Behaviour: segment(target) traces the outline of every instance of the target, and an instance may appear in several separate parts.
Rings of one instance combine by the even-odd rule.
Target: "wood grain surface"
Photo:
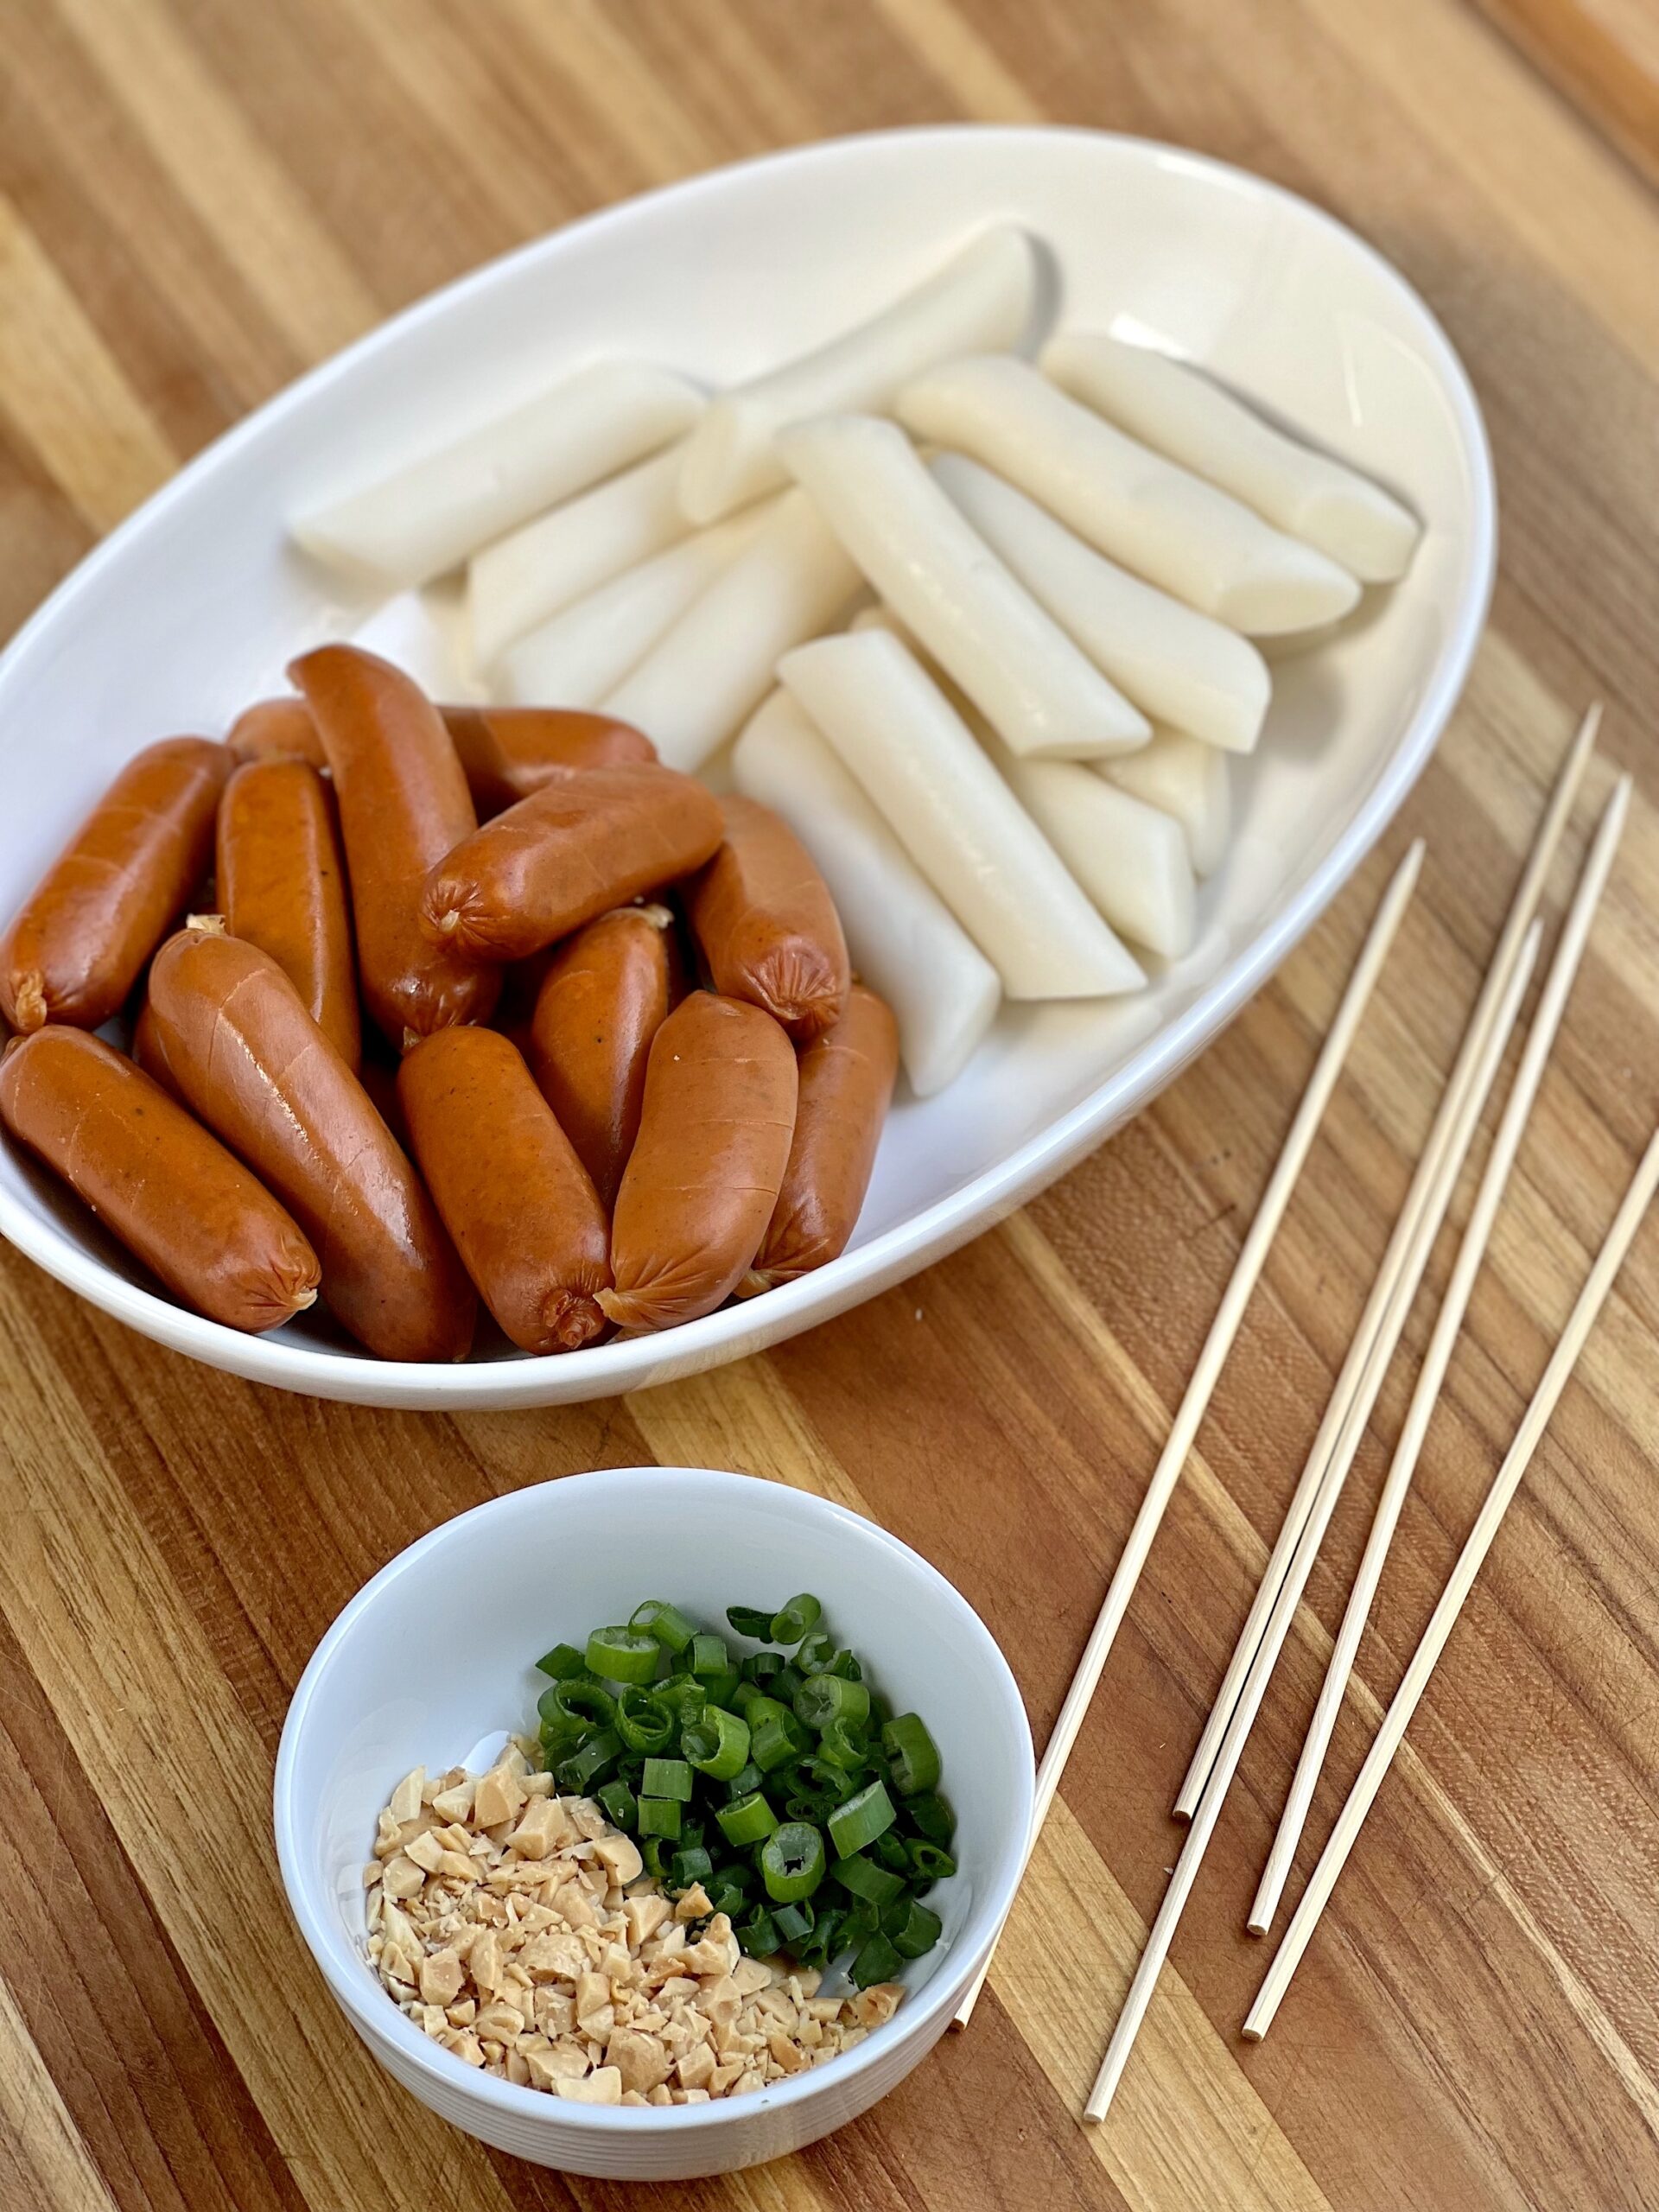
[[[1566,1398],[1273,2035],[1249,2050],[1236,2031],[1267,1959],[1241,1930],[1426,1332],[1421,1309],[1408,1333],[1112,2120],[1086,2133],[1075,2118],[1174,1851],[1166,1815],[1404,1188],[1541,804],[1577,709],[1594,692],[1608,701],[1601,755],[1550,889],[1558,915],[1586,825],[1618,765],[1638,793],[1617,872],[1397,1540],[1301,1859],[1321,1842],[1607,1220],[1659,1098],[1659,21],[1650,0],[0,0],[0,626],[10,630],[93,543],[191,453],[383,315],[524,238],[588,209],[739,155],[857,128],[953,118],[1093,124],[1184,142],[1246,164],[1317,200],[1393,256],[1442,315],[1475,375],[1496,445],[1503,506],[1503,572],[1465,702],[1402,820],[1324,926],[1156,1109],[1021,1215],[940,1268],[775,1353],[632,1401],[459,1420],[394,1415],[276,1395],[183,1363],[0,1253],[0,2203],[7,2212],[451,2212],[619,2205],[624,2198],[733,2212],[991,2212],[991,2208],[1651,2208],[1659,2204],[1659,1238],[1650,1227]],[[947,2044],[866,2120],[779,2166],[727,2182],[632,2193],[528,2168],[453,2133],[396,2090],[334,2011],[284,1910],[267,1807],[285,1701],[317,1637],[365,1576],[423,1529],[480,1498],[566,1471],[650,1459],[730,1465],[827,1491],[874,1515],[925,1552],[969,1594],[1013,1656],[1040,1743],[1387,871],[1417,830],[1431,840],[1423,885],[1116,1652],[970,2032]]]

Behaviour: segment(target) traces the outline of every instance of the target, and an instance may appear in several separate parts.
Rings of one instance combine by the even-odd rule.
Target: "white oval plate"
[[[709,175],[592,217],[492,264],[405,313],[284,393],[200,457],[86,560],[0,658],[0,912],[11,912],[121,762],[152,738],[185,729],[219,732],[298,648],[356,626],[370,611],[286,546],[284,513],[434,437],[498,410],[591,358],[654,357],[721,384],[811,345],[919,277],[987,219],[1012,216],[1048,244],[1066,319],[1171,345],[1402,493],[1428,526],[1411,573],[1315,650],[1277,664],[1274,706],[1258,752],[1236,777],[1238,833],[1223,870],[1205,888],[1198,946],[1134,1001],[1010,1009],[958,1082],[933,1100],[896,1103],[854,1246],[819,1273],[674,1332],[548,1359],[485,1355],[461,1367],[386,1364],[354,1351],[322,1317],[254,1339],[194,1316],[160,1294],[58,1185],[8,1148],[0,1157],[0,1231],[105,1311],[164,1344],[246,1376],[321,1396],[416,1408],[531,1406],[609,1395],[734,1359],[844,1311],[957,1247],[1046,1185],[1141,1109],[1239,1010],[1320,913],[1378,836],[1425,764],[1463,684],[1486,612],[1495,556],[1495,502],[1485,431],[1464,369],[1425,304],[1385,261],[1329,217],[1269,183],[1178,149],[1081,130],[958,127],[873,135],[793,150]]]

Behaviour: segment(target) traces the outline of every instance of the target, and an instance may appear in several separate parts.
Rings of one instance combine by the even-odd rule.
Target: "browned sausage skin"
[[[321,1262],[323,1294],[342,1324],[372,1351],[391,1360],[451,1361],[463,1357],[471,1344],[476,1303],[473,1289],[418,1177],[353,1074],[309,1014],[282,969],[257,948],[229,936],[185,931],[168,940],[151,964],[149,997],[162,1050],[189,1105],[289,1207],[315,1245]]]
[[[720,801],[724,832],[722,846],[686,892],[687,915],[711,980],[718,992],[749,1000],[776,1016],[799,1042],[806,1043],[839,1020],[851,981],[847,948],[834,901],[819,872],[793,832],[772,811],[741,796],[730,796]]]
[[[142,1071],[179,1103],[184,1104],[183,1096],[174,1076],[157,1032],[154,1013],[146,995],[134,1025],[130,1056]]]
[[[639,1135],[622,1179],[613,1223],[612,1260],[615,1288],[598,1294],[600,1304],[610,1319],[626,1329],[666,1328],[713,1312],[740,1283],[766,1230],[789,1157],[797,1102],[797,1061],[787,1036],[770,1015],[744,1001],[699,991],[688,996],[658,1031],[650,1052]]]
[[[223,745],[184,736],[149,746],[125,766],[0,939],[0,1010],[16,1030],[28,1033],[50,1020],[94,1029],[120,1009],[152,951],[180,915],[212,862],[215,809],[234,761]]]
[[[610,1285],[608,1224],[592,1182],[514,1045],[496,1031],[459,1027],[437,1033],[415,1047],[401,1064],[397,1082],[416,1156],[439,1211],[483,1300],[508,1338],[525,1352],[543,1356],[580,1348],[606,1326],[595,1294]]]
[[[305,1006],[351,1067],[358,1066],[360,1051],[359,1003],[345,872],[331,794],[322,775],[300,758],[274,757],[245,764],[231,778],[219,806],[216,842],[216,896],[229,932],[267,951],[289,977]]]
[[[702,785],[672,768],[627,760],[616,767],[567,767],[462,842],[432,871],[419,907],[430,937],[478,960],[523,960],[603,913],[702,868],[722,837],[719,806]]]
[[[897,1072],[899,1046],[896,1021],[887,1003],[862,985],[853,985],[842,1020],[800,1054],[798,1105],[789,1161],[765,1239],[739,1294],[747,1297],[809,1272],[839,1256],[850,1237],[862,1206]]]
[[[86,1032],[54,1025],[11,1044],[0,1065],[0,1117],[14,1136],[69,1184],[114,1234],[185,1304],[222,1325],[252,1333],[278,1326],[315,1302],[320,1274],[316,1255],[298,1226],[246,1168],[133,1063]]]
[[[574,709],[533,708],[474,708],[447,706],[440,709],[462,763],[481,820],[491,817],[530,794],[556,768],[579,768],[656,760],[656,748],[641,731],[604,715]]]
[[[579,767],[656,760],[656,748],[640,731],[607,715],[574,709],[438,706],[456,749],[480,819],[488,817],[531,793],[553,767]],[[240,760],[296,756],[322,770],[327,764],[319,729],[303,697],[264,699],[246,709],[231,728],[226,742]]]
[[[327,645],[301,658],[289,669],[317,721],[332,773],[348,865],[362,995],[371,1017],[397,1049],[451,1023],[486,1020],[499,988],[497,976],[464,955],[461,945],[437,942],[421,929],[418,912],[423,880],[444,855],[476,830],[476,815],[454,748],[438,712],[410,679],[389,664],[353,646]]]
[[[607,911],[664,887],[708,861],[720,842],[721,824],[717,802],[693,779],[658,765],[628,763],[590,769],[552,772],[538,790],[465,839],[431,870],[421,905],[430,938],[474,958],[505,962],[527,957]]]
[[[606,914],[581,930],[563,947],[544,976],[531,1021],[531,1062],[537,1083],[609,1211],[638,1134],[650,1046],[670,1008],[671,916],[662,907],[629,907]]]
[[[240,762],[285,758],[299,758],[321,771],[327,766],[320,731],[303,698],[278,696],[256,702],[238,716],[226,735],[226,744]]]

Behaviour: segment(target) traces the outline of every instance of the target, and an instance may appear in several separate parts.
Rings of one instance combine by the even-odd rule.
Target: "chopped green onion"
[[[800,1761],[797,1769],[798,1785],[827,1795],[837,1805],[851,1796],[857,1784],[852,1774],[817,1755],[810,1755]]]
[[[805,1939],[795,1947],[796,1955],[802,1965],[823,1969],[838,1955],[845,1942],[843,1932],[846,1915],[839,1907],[817,1909],[813,1928]]]
[[[734,1929],[741,1947],[746,1955],[764,1958],[772,1957],[781,1947],[777,1928],[769,1912],[756,1911],[755,1916]]]
[[[842,1932],[842,1940],[844,1946],[850,1948],[859,1947],[867,1937],[877,1933],[880,1910],[868,1900],[859,1898],[855,1900],[845,1914]]]
[[[810,1738],[803,1726],[787,1708],[777,1707],[756,1720],[751,1710],[749,1756],[766,1773],[798,1758],[809,1748]]]
[[[767,1799],[757,1790],[717,1810],[715,1820],[728,1843],[739,1847],[763,1841],[773,1833],[779,1823]]]
[[[824,1877],[826,1856],[823,1835],[816,1825],[793,1821],[777,1828],[763,1843],[760,1856],[760,1872],[768,1896],[776,1902],[791,1903],[810,1896]]]
[[[734,1606],[728,1608],[726,1616],[729,1624],[735,1633],[763,1643],[771,1641],[772,1613],[751,1607]]]
[[[694,1784],[691,1768],[681,1758],[647,1757],[643,1772],[641,1793],[645,1797],[672,1799],[684,1804],[690,1801]]]
[[[654,1684],[654,1694],[664,1702],[682,1724],[697,1718],[709,1700],[706,1687],[688,1673],[677,1673]]]
[[[895,1815],[886,1789],[880,1780],[874,1780],[857,1791],[830,1815],[828,1825],[830,1839],[838,1854],[843,1857],[864,1848],[893,1823]]]
[[[893,1787],[904,1797],[936,1790],[943,1769],[938,1748],[919,1716],[909,1712],[888,1722],[881,1730],[881,1744],[889,1761]]]
[[[631,1751],[651,1753],[663,1750],[671,1739],[675,1726],[675,1714],[656,1691],[632,1684],[623,1688],[617,1700],[615,1728],[625,1746]]]
[[[567,1755],[594,1731],[596,1723],[579,1714],[566,1711],[557,1700],[557,1685],[543,1693],[538,1701],[539,1729],[543,1751],[557,1758]]]
[[[649,1633],[661,1647],[677,1655],[683,1651],[695,1634],[694,1624],[670,1601],[649,1599],[636,1608],[628,1623],[631,1629]]]
[[[820,1732],[833,1720],[838,1720],[848,1729],[858,1728],[868,1716],[869,1693],[861,1681],[849,1680],[830,1671],[806,1678],[796,1694],[793,1702],[794,1715],[804,1725]]]
[[[869,1936],[861,1947],[851,1966],[850,1975],[855,1987],[861,1989],[893,1980],[900,1969],[900,1958],[892,1942],[879,1932]]]
[[[677,1799],[643,1796],[639,1798],[637,1808],[638,1831],[642,1837],[661,1838],[677,1842],[680,1836],[682,1820],[682,1806]],[[662,1870],[659,1866],[656,1871],[660,1878]]]
[[[830,1871],[834,1879],[852,1896],[870,1904],[879,1911],[888,1908],[903,1894],[906,1885],[904,1879],[861,1853],[838,1858]]]
[[[793,1789],[785,1798],[784,1808],[787,1819],[793,1821],[805,1821],[822,1827],[838,1802],[827,1792],[805,1787]]]
[[[953,1810],[939,1792],[941,1756],[919,1715],[899,1713],[868,1684],[857,1653],[836,1643],[816,1595],[802,1592],[773,1612],[733,1605],[724,1615],[733,1635],[764,1647],[742,1656],[669,1599],[645,1599],[622,1625],[595,1629],[584,1647],[560,1643],[536,1663],[550,1685],[537,1701],[542,1752],[560,1789],[593,1795],[615,1828],[638,1835],[645,1870],[672,1893],[707,1892],[710,1915],[727,1914],[746,1955],[768,1959],[784,1948],[803,1967],[822,1967],[846,1957],[857,1987],[893,1976],[940,1941],[942,1919],[914,1893],[955,1873]],[[827,1871],[836,1878],[828,1905],[813,1901]]]
[[[632,1630],[650,1634],[671,1660],[677,1660],[688,1646],[696,1625],[671,1599],[646,1599],[635,1608],[627,1624]]]
[[[730,1712],[711,1705],[696,1721],[681,1731],[681,1752],[692,1767],[715,1781],[729,1780],[748,1763],[751,1732],[746,1721]]]
[[[943,1930],[941,1916],[915,1898],[908,1896],[896,1902],[882,1917],[881,1932],[887,1936],[899,1957],[908,1960],[920,1958],[935,1946]]]
[[[598,1682],[584,1677],[557,1681],[538,1699],[538,1709],[544,1732],[569,1738],[567,1748],[572,1747],[595,1727],[610,1728],[615,1718],[615,1700]]]
[[[734,1922],[743,1912],[749,1903],[745,1890],[735,1876],[745,1870],[727,1866],[705,1885],[713,1914],[724,1913]]]
[[[802,1593],[791,1599],[772,1620],[769,1642],[787,1647],[798,1644],[807,1633],[817,1626],[822,1612],[821,1602],[810,1593]]]
[[[948,1801],[935,1791],[929,1791],[906,1799],[903,1808],[904,1817],[927,1840],[940,1846],[948,1846],[954,1836],[956,1827],[955,1815]]]
[[[623,1625],[595,1630],[588,1640],[585,1661],[589,1670],[601,1680],[638,1684],[651,1683],[657,1673],[660,1647],[654,1637]]]
[[[817,1748],[819,1758],[850,1774],[858,1773],[869,1764],[870,1754],[868,1744],[838,1719],[832,1719],[821,1733]]]
[[[809,1898],[777,1904],[772,1915],[779,1936],[785,1943],[794,1947],[811,1933],[816,1919],[813,1905]]]
[[[600,1730],[589,1736],[556,1770],[556,1778],[562,1789],[583,1795],[611,1767],[621,1748],[620,1739],[613,1730]]]
[[[671,1887],[681,1891],[688,1890],[698,1883],[705,1883],[713,1874],[713,1860],[708,1851],[699,1845],[681,1848],[670,1860],[668,1881]]]
[[[614,1778],[602,1784],[594,1794],[613,1826],[625,1833],[632,1834],[637,1826],[638,1808],[635,1796],[626,1782],[620,1778]]]

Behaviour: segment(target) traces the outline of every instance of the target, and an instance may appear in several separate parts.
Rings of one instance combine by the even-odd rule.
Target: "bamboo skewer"
[[[1282,1895],[1400,1515],[1447,1370],[1478,1273],[1616,854],[1630,796],[1630,779],[1624,775],[1614,787],[1586,861],[1458,1254],[1384,1484],[1283,1813],[1247,1923],[1251,1934],[1266,1934]]]
[[[1465,1097],[1482,1049],[1525,933],[1536,912],[1548,870],[1595,741],[1601,710],[1598,702],[1586,714],[1558,775],[1463,1039],[1427,1143],[1358,1329],[1318,1433],[1264,1577],[1229,1663],[1221,1689],[1175,1800],[1174,1818],[1191,1819],[1288,1562],[1301,1523],[1311,1510],[1339,1437],[1344,1409],[1366,1368],[1379,1328],[1385,1325],[1389,1297],[1402,1271],[1413,1219],[1419,1214],[1432,1170]]]
[[[1163,1517],[1289,1200],[1418,878],[1425,849],[1418,839],[1400,863],[1381,903],[1301,1100],[1141,1505],[1039,1767],[1027,1857],[1034,1847]],[[966,2026],[988,1974],[1000,1931],[982,1967],[969,1986],[953,2018],[956,2028]]]
[[[1464,1604],[1659,1183],[1659,1132],[1655,1133],[1633,1179],[1458,1560],[1278,1948],[1243,2030],[1247,2039],[1257,2040],[1265,2036],[1372,1804]]]
[[[1286,1573],[1271,1602],[1262,1639],[1248,1665],[1236,1701],[1225,1721],[1219,1747],[1085,2108],[1087,2120],[1103,2120],[1119,2083],[1273,1670],[1298,1606],[1341,1487],[1335,1482],[1317,1486],[1310,1511],[1294,1539]],[[1405,1294],[1398,1306],[1402,1325],[1510,1036],[1535,962],[1541,930],[1535,922],[1526,935],[1454,1116],[1438,1116],[1429,1142],[1441,1149],[1427,1179],[1419,1173],[1402,1210],[1402,1218],[1415,1216],[1397,1279]],[[1349,1459],[1370,1409],[1357,1393],[1349,1401],[1339,1426],[1338,1453],[1352,1434]],[[1458,1083],[1455,1069],[1446,1090]]]

